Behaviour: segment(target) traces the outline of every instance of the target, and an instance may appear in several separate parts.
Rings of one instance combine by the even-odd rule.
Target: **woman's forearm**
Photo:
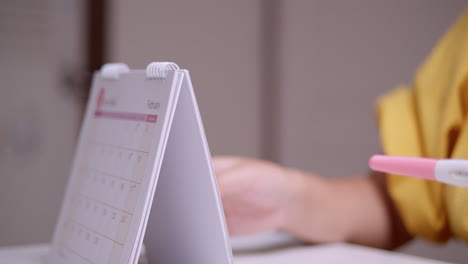
[[[311,176],[299,171],[291,171],[291,202],[285,212],[283,228],[307,242],[349,242],[369,246],[383,248],[394,248],[410,238],[406,232],[388,196],[385,186],[385,180],[383,176],[354,177],[343,179],[325,179]]]

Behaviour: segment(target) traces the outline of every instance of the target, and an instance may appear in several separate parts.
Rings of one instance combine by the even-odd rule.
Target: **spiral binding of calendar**
[[[108,79],[116,80],[119,78],[120,74],[127,73],[131,70],[129,68],[126,64],[122,63],[107,63],[102,66],[100,70],[103,77],[103,78]]]
[[[146,71],[147,78],[152,79],[165,79],[168,70],[177,70],[180,68],[179,67],[176,63],[172,62],[152,62],[147,66]]]

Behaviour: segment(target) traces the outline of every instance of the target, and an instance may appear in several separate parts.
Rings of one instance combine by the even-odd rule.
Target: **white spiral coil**
[[[152,79],[165,79],[167,74],[168,69],[169,70],[177,70],[180,68],[179,67],[176,63],[172,62],[152,62],[147,66],[146,71],[147,78]]]
[[[117,80],[121,74],[126,73],[127,73],[131,70],[129,68],[126,64],[122,63],[107,63],[102,66],[100,71],[103,78],[108,79]]]

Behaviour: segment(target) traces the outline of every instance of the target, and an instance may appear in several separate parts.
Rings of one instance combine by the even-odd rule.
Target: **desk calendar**
[[[149,64],[146,70],[131,70],[124,64],[107,64],[95,75],[64,200],[48,258],[50,264],[65,263],[137,263],[143,240],[150,263],[233,263],[222,208],[217,190],[209,152],[188,70],[182,70],[174,63],[163,62]]]

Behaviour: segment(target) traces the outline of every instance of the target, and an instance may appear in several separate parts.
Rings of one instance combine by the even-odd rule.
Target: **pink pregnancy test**
[[[369,167],[376,171],[424,179],[428,180],[432,180],[457,186],[468,187],[468,160],[454,159],[437,159],[414,157],[393,156],[381,155],[373,155],[369,161]]]

